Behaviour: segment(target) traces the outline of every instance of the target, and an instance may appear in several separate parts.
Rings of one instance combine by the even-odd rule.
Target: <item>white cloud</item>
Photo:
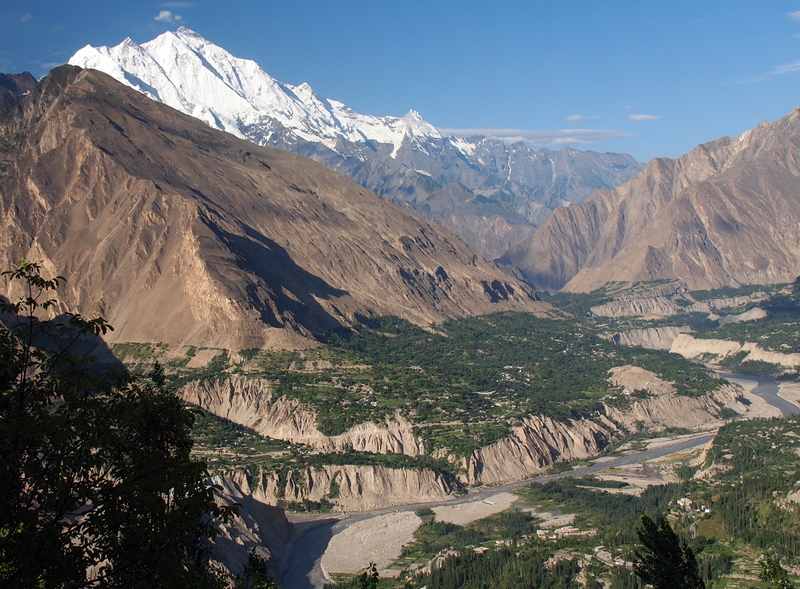
[[[632,121],[641,121],[656,120],[662,118],[662,115],[639,114],[632,114],[628,115],[628,119]]]
[[[169,23],[182,21],[183,19],[180,15],[174,14],[168,10],[163,10],[153,19],[160,22],[165,22]]]
[[[32,14],[30,13],[25,13],[20,16],[20,22],[24,23],[25,22],[26,22],[32,18]]]
[[[795,12],[788,13],[789,18],[796,21],[800,21],[800,11],[793,11]]]
[[[508,144],[518,142],[523,142],[531,145],[542,146],[583,145],[613,138],[628,137],[632,134],[622,131],[614,130],[592,129],[540,130],[505,129],[438,129],[443,135],[461,137],[484,136],[490,139],[501,140]]]
[[[566,120],[572,122],[584,120],[597,120],[601,118],[598,116],[588,116],[580,114],[575,114],[568,116]]]

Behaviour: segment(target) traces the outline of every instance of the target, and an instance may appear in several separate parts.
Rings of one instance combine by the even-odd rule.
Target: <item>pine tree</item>
[[[795,585],[791,580],[787,572],[780,563],[780,558],[776,555],[768,554],[763,556],[760,563],[761,567],[761,571],[758,576],[762,581],[769,582],[776,589],[794,589]]]
[[[642,515],[640,519],[641,526],[637,529],[637,534],[643,546],[635,551],[635,559],[634,572],[646,583],[651,585],[656,589],[706,589],[699,575],[698,564],[690,547],[680,541],[665,518],[661,518],[658,524],[646,515]]]

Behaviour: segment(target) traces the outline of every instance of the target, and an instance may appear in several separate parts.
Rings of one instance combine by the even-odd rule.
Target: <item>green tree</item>
[[[658,524],[646,515],[640,517],[640,526],[636,531],[643,548],[635,550],[634,572],[646,583],[651,585],[656,589],[704,589],[705,585],[700,577],[697,562],[691,549],[686,543],[680,541],[665,518],[661,518]]]
[[[157,371],[151,380],[137,381],[126,375],[103,370],[93,358],[82,358],[74,351],[89,340],[95,343],[112,328],[102,319],[85,319],[74,313],[51,319],[43,318],[56,307],[52,295],[64,278],[43,279],[40,265],[23,261],[18,268],[3,274],[24,289],[16,303],[0,298],[0,463],[0,587],[70,588],[91,587],[207,587],[211,578],[207,556],[207,539],[213,536],[212,518],[226,517],[231,511],[215,504],[205,464],[190,459],[193,414],[164,385],[163,374]]]
[[[361,574],[359,578],[359,585],[360,589],[374,589],[377,587],[379,580],[379,574],[375,563],[371,562],[366,571]]]
[[[767,554],[762,557],[760,562],[761,570],[758,577],[763,581],[768,582],[776,589],[794,589],[795,585],[791,580],[787,572],[780,563],[780,559],[777,555]]]
[[[248,555],[248,559],[242,571],[237,575],[235,580],[234,589],[277,589],[277,585],[269,575],[267,559],[259,555],[252,549]]]

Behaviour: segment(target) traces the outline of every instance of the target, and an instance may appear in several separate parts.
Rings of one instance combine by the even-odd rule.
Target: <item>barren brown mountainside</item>
[[[723,138],[700,146],[677,160],[662,158],[652,160],[635,177],[615,190],[598,190],[586,203],[560,208],[531,238],[511,249],[500,261],[518,267],[532,284],[541,290],[587,292],[613,281],[632,282],[679,278],[692,290],[751,284],[790,282],[800,273],[800,108],[780,120],[762,125],[735,138]]]
[[[186,343],[234,348],[306,346],[321,331],[371,316],[393,314],[423,325],[453,317],[511,309],[547,313],[550,306],[537,301],[534,292],[473,252],[455,236],[306,158],[276,149],[259,147],[210,128],[197,120],[148,99],[99,72],[66,66],[56,69],[25,97],[0,89],[0,261],[6,269],[22,258],[43,262],[47,270],[69,278],[59,295],[63,306],[88,316],[103,314],[115,328],[111,341]]]

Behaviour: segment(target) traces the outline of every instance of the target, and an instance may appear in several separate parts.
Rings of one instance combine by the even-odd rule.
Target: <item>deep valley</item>
[[[526,143],[443,134],[413,111],[404,117],[370,117],[316,96],[308,85],[291,87],[183,27],[140,46],[129,39],[116,48],[88,46],[38,82],[28,74],[0,78],[0,243],[0,329],[3,438],[8,497],[0,526],[0,587],[15,587],[24,570],[30,587],[69,587],[66,574],[90,587],[126,586],[121,565],[143,543],[113,544],[138,522],[164,523],[150,513],[122,513],[96,537],[83,529],[125,497],[138,506],[137,465],[151,475],[176,456],[193,477],[195,504],[170,510],[184,480],[168,479],[149,503],[186,517],[193,558],[181,556],[179,575],[197,565],[207,589],[257,587],[243,572],[264,566],[284,589],[369,587],[416,589],[563,587],[643,588],[637,556],[648,517],[671,523],[708,589],[774,586],[775,575],[800,576],[800,425],[800,109],[741,135],[704,144],[678,159],[656,158],[643,166],[627,155],[530,148]],[[39,571],[37,559],[19,554],[27,534],[42,529],[58,535],[64,554]],[[104,554],[85,567],[72,557]]]

